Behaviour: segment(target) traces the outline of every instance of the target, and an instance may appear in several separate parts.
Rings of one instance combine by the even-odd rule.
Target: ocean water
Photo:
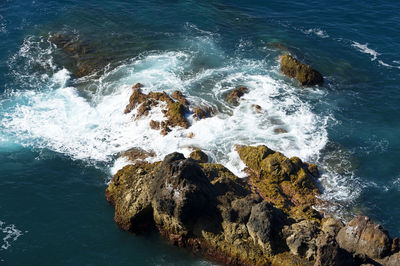
[[[382,224],[394,236],[399,236],[400,158],[400,95],[398,82],[400,77],[400,29],[400,4],[396,1],[308,1],[267,1],[130,1],[116,0],[98,1],[2,0],[0,7],[0,264],[11,265],[211,265],[211,263],[171,246],[156,234],[134,236],[118,229],[113,220],[113,208],[105,201],[104,194],[107,183],[115,172],[127,163],[116,155],[132,147],[139,147],[156,152],[155,162],[174,150],[189,155],[192,146],[201,147],[214,162],[222,163],[237,175],[244,176],[242,163],[233,149],[235,144],[264,144],[285,154],[318,164],[321,172],[320,184],[324,196],[332,204],[316,207],[346,220],[357,214],[363,214]],[[192,126],[188,129],[176,128],[165,137],[148,128],[150,119],[163,119],[160,110],[156,109],[147,117],[134,121],[131,114],[123,114],[131,92],[131,86],[138,82],[144,84],[143,92],[180,90],[193,102],[216,107],[219,113],[214,117],[198,121],[189,116]],[[50,37],[59,32],[69,33],[90,46],[100,57],[109,57],[110,63],[94,75],[76,79],[69,70],[70,63],[56,47],[49,42]],[[283,53],[290,53],[318,70],[324,75],[325,83],[322,87],[300,88],[296,82],[281,75],[279,69],[279,56]],[[237,107],[229,106],[224,99],[229,91],[240,84],[251,88]],[[254,112],[253,104],[261,105],[263,113]],[[274,133],[279,128],[286,129],[286,134]]]

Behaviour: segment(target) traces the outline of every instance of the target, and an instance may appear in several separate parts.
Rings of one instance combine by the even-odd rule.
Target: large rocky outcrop
[[[399,265],[399,239],[392,240],[384,230],[365,217],[358,217],[346,225],[332,217],[323,218],[311,206],[317,202],[316,198],[319,194],[315,181],[318,176],[316,165],[304,163],[297,157],[289,158],[264,146],[253,147],[245,146],[236,146],[239,155],[246,164],[249,175],[248,179],[239,179],[221,164],[199,163],[203,160],[186,159],[181,153],[173,153],[165,157],[163,161],[150,164],[145,162],[127,166],[116,173],[106,191],[107,200],[115,206],[115,220],[122,229],[137,233],[155,228],[175,245],[187,248],[193,252],[226,265],[359,265],[367,263],[378,265]]]
[[[291,78],[296,78],[301,85],[305,86],[322,85],[323,81],[323,77],[320,73],[309,66],[300,62],[291,56],[286,54],[281,56],[281,72],[287,76]]]

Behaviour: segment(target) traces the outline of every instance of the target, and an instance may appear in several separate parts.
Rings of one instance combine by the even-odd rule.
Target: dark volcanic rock
[[[254,242],[261,246],[266,254],[275,254],[282,250],[283,245],[281,233],[282,228],[285,223],[286,216],[279,210],[275,208],[269,203],[264,201],[260,203],[253,206],[251,212],[247,225],[248,231]]]
[[[313,69],[309,66],[302,63],[297,60],[289,55],[283,55],[281,59],[281,72],[287,76],[291,78],[296,78],[301,85],[305,86],[322,85],[323,81],[322,75],[317,71]]]

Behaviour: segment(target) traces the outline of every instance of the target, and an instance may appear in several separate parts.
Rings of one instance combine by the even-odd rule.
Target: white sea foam
[[[311,29],[303,30],[304,33],[309,34],[313,34],[321,38],[329,38],[329,36],[325,31],[318,28],[313,28]]]
[[[19,237],[23,235],[23,232],[15,227],[15,225],[11,224],[7,224],[4,222],[0,220],[0,231],[2,242],[0,248],[3,250],[5,250],[12,246],[12,242],[15,242]]]
[[[378,55],[381,55],[378,52],[368,47],[368,43],[364,44],[361,44],[357,42],[353,41],[352,44],[352,46],[356,48],[358,50],[363,53],[368,54],[372,56],[371,61],[372,61],[376,60]]]
[[[51,58],[42,55],[31,58],[36,53],[25,53],[37,45],[28,39],[11,63],[24,59],[28,62],[34,62],[54,72],[45,79],[35,79],[32,85],[35,89],[16,91],[13,96],[2,101],[2,106],[11,106],[4,113],[1,121],[3,132],[16,139],[21,144],[37,148],[46,148],[64,154],[70,158],[94,162],[111,163],[110,172],[114,173],[129,162],[122,158],[115,159],[116,155],[133,147],[139,147],[157,153],[150,161],[161,160],[166,154],[176,151],[182,152],[187,157],[193,147],[199,147],[209,155],[212,161],[222,163],[237,175],[244,176],[243,170],[244,165],[233,148],[235,144],[257,145],[264,144],[289,156],[298,156],[303,160],[316,162],[328,140],[326,128],[329,117],[316,114],[312,111],[310,105],[300,97],[302,92],[283,81],[276,62],[268,63],[261,60],[249,60],[225,57],[219,67],[201,69],[194,73],[197,53],[188,51],[164,52],[141,55],[131,62],[106,73],[97,80],[93,81],[91,90],[84,92],[91,97],[85,98],[76,88],[68,86],[69,74],[65,69],[56,70]],[[162,91],[169,93],[178,89],[188,96],[189,101],[217,106],[220,111],[216,116],[198,121],[188,118],[192,125],[189,129],[175,128],[168,135],[164,136],[149,127],[149,120],[164,120],[160,107],[154,109],[148,116],[133,121],[134,112],[129,114],[122,113],[131,93],[131,85],[140,82],[144,84],[143,92]],[[328,170],[322,174],[326,190],[326,197],[341,200],[354,195],[354,186],[347,179]],[[227,92],[239,85],[244,85],[252,89],[243,98],[237,107],[228,106],[224,99]],[[308,94],[317,97],[324,97],[318,88],[308,90]],[[263,112],[255,112],[253,105],[260,105]],[[33,82],[21,72],[21,79],[27,82]],[[287,133],[278,134],[273,130],[283,128]],[[46,55],[50,48],[45,48],[42,52]],[[216,44],[208,44],[211,50]],[[213,40],[202,40],[207,43]],[[188,137],[193,132],[193,138]]]

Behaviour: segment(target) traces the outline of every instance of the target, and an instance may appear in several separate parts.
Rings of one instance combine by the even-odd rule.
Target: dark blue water
[[[199,265],[207,263],[165,243],[157,235],[135,236],[119,230],[113,222],[113,210],[104,199],[106,184],[114,172],[125,163],[115,159],[117,153],[133,146],[151,147],[160,159],[167,153],[177,149],[187,154],[186,144],[199,146],[212,155],[212,159],[226,165],[233,171],[240,174],[241,167],[232,149],[234,143],[255,144],[263,143],[290,155],[297,155],[306,160],[316,162],[323,172],[321,180],[325,197],[336,204],[327,208],[343,218],[362,213],[385,225],[392,235],[400,235],[400,209],[397,203],[400,198],[400,119],[400,95],[398,82],[400,77],[400,15],[400,4],[395,1],[309,1],[305,3],[296,1],[180,1],[50,1],[2,0],[0,7],[0,264],[13,265],[40,264],[115,265]],[[140,81],[151,90],[181,90],[192,99],[218,106],[222,115],[193,125],[194,140],[181,137],[190,131],[176,130],[164,138],[144,127],[149,121],[133,123],[122,112],[129,96],[129,86]],[[112,62],[96,76],[76,81],[67,70],[65,61],[59,60],[60,52],[46,40],[56,32],[66,32],[89,44],[101,56],[112,58]],[[280,74],[277,57],[284,52],[292,54],[320,71],[325,77],[325,86],[305,89]],[[238,108],[227,107],[222,97],[228,89],[242,83],[253,89]],[[273,134],[272,118],[280,120],[289,133],[280,135]],[[249,109],[254,102],[266,109],[263,115],[254,116]]]

